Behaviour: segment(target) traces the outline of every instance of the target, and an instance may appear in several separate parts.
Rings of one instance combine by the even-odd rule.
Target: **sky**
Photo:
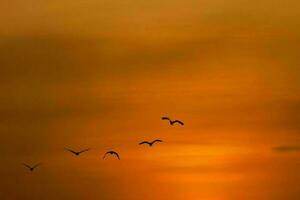
[[[299,1],[293,0],[282,1],[274,0],[251,1],[247,0],[194,0],[178,1],[162,0],[158,1],[118,0],[43,0],[14,0],[0,3],[0,154],[0,200],[61,200],[65,199],[84,200],[166,200],[291,200],[300,199],[299,175],[300,153],[300,71],[299,67],[300,35]],[[185,121],[185,126],[171,126],[161,119],[162,115]],[[93,148],[79,157],[73,156],[63,148],[80,149]],[[137,145],[140,141],[158,139],[165,141],[152,147]],[[120,154],[121,160],[112,157],[102,158],[107,150],[115,150]],[[42,163],[32,174],[23,166],[24,162],[29,164]]]

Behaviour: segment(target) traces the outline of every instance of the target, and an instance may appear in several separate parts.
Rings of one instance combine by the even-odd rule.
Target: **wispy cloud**
[[[284,145],[280,146],[277,146],[273,148],[274,151],[281,152],[291,152],[300,151],[300,146]]]

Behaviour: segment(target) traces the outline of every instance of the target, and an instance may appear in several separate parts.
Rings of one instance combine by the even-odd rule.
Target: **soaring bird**
[[[72,153],[77,156],[78,156],[82,153],[90,150],[90,148],[79,151],[75,151],[67,148],[65,148],[66,150]]]
[[[104,159],[105,158],[107,154],[116,155],[119,160],[120,160],[119,154],[117,152],[113,151],[110,151],[106,152],[103,158]]]
[[[146,144],[147,144],[151,147],[154,143],[159,142],[164,142],[162,140],[158,139],[154,140],[152,142],[144,141],[139,143],[139,145]]]
[[[34,168],[36,168],[42,164],[40,163],[39,163],[33,166],[28,165],[24,163],[21,163],[26,167],[32,172],[36,169]]]
[[[182,121],[178,120],[172,120],[168,117],[163,117],[160,119],[164,120],[168,120],[170,124],[170,125],[174,125],[175,123],[179,123],[180,125],[184,125],[184,123]]]

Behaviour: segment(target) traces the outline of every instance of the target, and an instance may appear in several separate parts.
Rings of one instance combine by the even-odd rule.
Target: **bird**
[[[78,156],[82,153],[90,150],[90,148],[79,151],[75,151],[67,148],[65,148],[66,150],[72,153],[77,156]]]
[[[139,143],[139,145],[146,144],[147,144],[151,147],[154,143],[159,142],[164,142],[162,140],[158,139],[154,140],[152,142],[144,141]]]
[[[178,123],[183,126],[184,124],[182,121],[178,120],[172,120],[168,117],[163,117],[160,119],[164,120],[168,120],[170,124],[171,125],[175,125],[173,124]]]
[[[39,163],[33,166],[28,165],[24,163],[21,163],[26,167],[32,172],[39,166],[42,164],[40,163]]]
[[[119,154],[117,152],[113,151],[107,151],[103,157],[103,160],[105,158],[107,154],[116,155],[119,160],[120,160]]]

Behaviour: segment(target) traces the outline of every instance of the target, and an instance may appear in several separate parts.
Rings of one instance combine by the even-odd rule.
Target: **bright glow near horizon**
[[[1,163],[0,200],[60,200],[64,199],[85,200],[241,200],[291,200],[300,199],[299,179],[300,152],[294,151],[281,152],[273,150],[275,146],[300,146],[299,56],[300,44],[299,13],[300,3],[296,1],[263,0],[259,2],[239,0],[221,1],[217,0],[157,1],[97,1],[93,0],[77,1],[64,0],[26,1],[15,0],[3,2],[0,11],[0,122],[1,142],[0,149]],[[186,126],[171,126],[160,118],[165,115],[183,120]],[[21,166],[23,162],[33,163],[40,162],[44,163],[33,173],[29,173]],[[76,149],[93,148],[78,158],[65,151],[65,147]],[[165,141],[151,148],[137,145],[140,141],[158,139]],[[110,149],[118,151],[121,157],[120,161],[112,157],[102,160],[103,154]]]

